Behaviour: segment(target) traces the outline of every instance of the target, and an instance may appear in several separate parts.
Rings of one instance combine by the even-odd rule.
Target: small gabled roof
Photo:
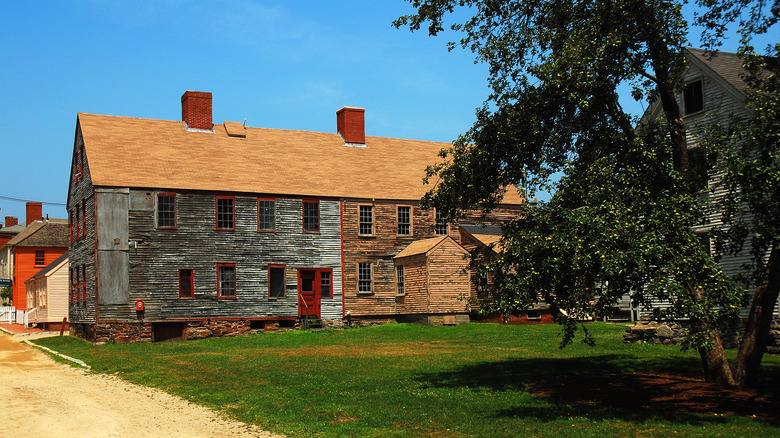
[[[42,221],[36,221],[32,223],[6,243],[6,246],[33,247],[69,247],[68,232],[68,223],[67,219],[46,219]]]
[[[61,265],[68,262],[68,252],[66,251],[65,253],[52,262],[37,273],[27,280],[28,281],[47,275],[52,272],[56,270]]]
[[[461,233],[472,237],[474,240],[496,252],[500,251],[502,247],[500,242],[502,237],[500,227],[492,227],[494,228],[484,230],[485,232],[480,233],[480,229],[472,226],[468,227],[461,225],[460,229]],[[496,228],[498,228],[499,233],[494,232]]]
[[[212,132],[187,130],[184,122],[78,113],[78,124],[83,140],[91,179],[94,186],[214,191],[361,199],[418,200],[433,186],[423,184],[427,166],[440,163],[439,151],[450,146],[449,143],[366,136],[364,147],[348,147],[339,134],[292,130],[243,127],[235,123],[214,124]],[[504,200],[508,204],[519,204],[521,199],[516,188],[510,188]]]
[[[455,244],[465,255],[469,253],[453,239],[448,235],[419,240],[415,241],[411,243],[394,257],[393,258],[395,259],[417,255],[428,254],[439,246],[445,241],[448,240]]]

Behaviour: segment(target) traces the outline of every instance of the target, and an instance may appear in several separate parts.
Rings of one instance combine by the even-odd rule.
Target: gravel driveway
[[[111,376],[92,374],[80,369],[56,363],[46,354],[22,342],[26,338],[0,333],[0,393],[3,421],[0,436],[114,437],[271,437],[276,436],[240,422],[226,419],[215,412],[157,390],[131,384]]]

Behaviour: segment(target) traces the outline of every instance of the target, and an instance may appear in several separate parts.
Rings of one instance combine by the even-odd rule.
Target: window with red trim
[[[320,274],[321,298],[332,298],[332,270],[320,270]]]
[[[81,204],[82,210],[82,237],[86,237],[87,233],[86,218],[87,218],[86,211],[86,200],[84,199]]]
[[[320,232],[320,216],[319,201],[303,200],[303,232]]]
[[[187,299],[194,298],[194,273],[192,269],[178,269],[179,283],[179,298]]]
[[[74,278],[73,267],[69,268],[69,276],[70,296],[70,303],[73,304],[74,302]]]
[[[80,270],[78,266],[75,269],[76,278],[75,279],[75,284],[76,292],[75,290],[76,296],[76,302],[80,302],[80,275]]]
[[[217,264],[217,298],[236,298],[236,264]]]
[[[216,216],[216,230],[235,230],[235,200],[233,196],[217,196],[215,200]]]
[[[87,299],[87,293],[86,288],[87,284],[86,279],[87,281],[86,270],[86,265],[82,265],[82,294],[83,302],[86,303]]]
[[[79,170],[80,168],[79,174],[82,179],[83,179],[84,173],[84,157],[85,155],[84,148],[82,145],[81,149],[80,158],[80,165]]]
[[[176,193],[157,193],[157,227],[164,229],[174,229],[177,227],[176,210]]]
[[[68,214],[69,234],[69,241],[72,245],[73,241],[73,212],[71,208],[69,211],[68,209]]]
[[[77,203],[75,210],[75,221],[76,231],[74,236],[76,240],[80,240],[80,230],[79,226],[80,222],[80,218],[78,205]]]

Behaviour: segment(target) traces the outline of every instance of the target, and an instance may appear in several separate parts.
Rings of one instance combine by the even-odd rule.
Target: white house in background
[[[67,330],[67,323],[65,319],[68,315],[69,294],[73,292],[69,290],[69,264],[68,253],[66,252],[25,282],[27,298],[27,306],[26,323],[30,325],[34,324],[39,328],[50,330],[60,330],[63,324]]]

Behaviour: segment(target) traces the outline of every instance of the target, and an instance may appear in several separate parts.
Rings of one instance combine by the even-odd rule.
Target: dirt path
[[[55,362],[47,355],[21,342],[19,338],[0,333],[0,410],[4,419],[1,435],[6,436],[148,437],[270,437],[275,436],[239,422],[225,419],[213,411],[159,391],[127,383],[110,376],[96,375]]]

